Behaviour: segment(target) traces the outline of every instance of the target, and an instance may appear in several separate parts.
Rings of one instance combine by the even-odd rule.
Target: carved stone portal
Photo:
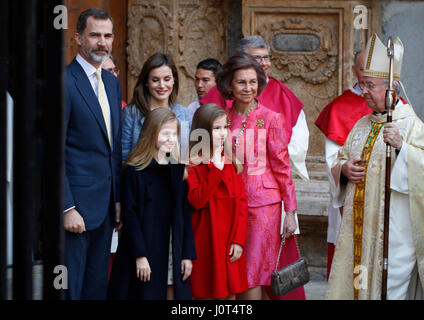
[[[319,133],[314,127],[314,122],[322,108],[340,93],[339,88],[341,81],[341,64],[340,55],[342,51],[340,39],[340,25],[341,21],[340,10],[332,10],[324,9],[320,12],[316,8],[314,14],[302,10],[296,13],[283,11],[279,13],[262,11],[256,14],[255,33],[261,35],[270,43],[272,57],[272,71],[271,75],[288,85],[290,89],[294,91],[304,104],[304,109],[307,119],[310,132],[310,142],[308,155],[323,155],[322,138]]]
[[[335,73],[337,68],[338,45],[334,26],[328,23],[324,24],[308,18],[300,17],[291,17],[275,23],[262,25],[257,29],[258,34],[269,40],[273,57],[274,74],[282,81],[286,82],[293,77],[301,77],[306,83],[317,84],[323,84],[329,81]]]
[[[197,98],[194,87],[194,76],[197,63],[205,58],[215,58],[224,63],[226,58],[225,37],[227,15],[224,9],[226,5],[226,0],[214,1],[210,0],[196,1],[169,1],[128,0],[128,45],[127,49],[128,57],[128,95],[132,98],[132,92],[143,64],[154,52],[165,52],[172,56],[178,69],[180,82],[178,102],[186,106]]]
[[[369,7],[367,1],[278,0],[243,0],[243,34],[248,35],[259,34],[265,38],[271,46],[272,62],[272,70],[271,75],[285,83],[300,99],[303,103],[310,134],[308,156],[308,168],[312,171],[323,170],[324,148],[324,137],[314,123],[322,109],[330,102],[355,82],[351,70],[353,60],[354,50],[365,46],[369,29],[356,30],[354,26],[355,15],[354,11],[356,6],[360,5]]]

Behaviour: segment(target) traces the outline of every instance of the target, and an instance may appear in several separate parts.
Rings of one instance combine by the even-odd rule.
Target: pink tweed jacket
[[[244,139],[238,138],[239,143],[235,151],[237,158],[243,162],[244,170],[243,168],[242,176],[244,183],[249,207],[258,207],[279,202],[283,199],[285,211],[293,210],[297,209],[296,197],[294,184],[291,178],[291,169],[289,160],[288,147],[285,137],[284,123],[284,119],[282,114],[274,112],[259,103],[257,107],[249,115],[246,124],[244,135]],[[230,128],[233,138],[233,142],[239,131],[237,129],[241,128],[241,121],[231,122]],[[229,117],[232,113],[229,109]]]

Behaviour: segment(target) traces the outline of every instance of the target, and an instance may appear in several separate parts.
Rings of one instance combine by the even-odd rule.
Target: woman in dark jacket
[[[188,279],[191,273],[192,265],[191,260],[196,258],[190,215],[187,200],[187,188],[186,183],[183,179],[185,168],[183,164],[176,163],[179,157],[178,138],[179,129],[178,122],[173,112],[164,108],[158,108],[149,113],[142,129],[138,143],[127,159],[123,177],[122,193],[123,231],[112,268],[108,294],[109,299],[139,299],[146,300],[179,299],[192,299]]]

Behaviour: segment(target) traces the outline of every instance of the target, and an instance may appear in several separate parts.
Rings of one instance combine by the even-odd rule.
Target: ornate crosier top
[[[244,133],[246,125],[247,120],[249,115],[257,106],[257,102],[255,99],[252,105],[244,114],[245,115],[243,120],[242,121],[242,127],[239,132],[237,136],[234,139],[234,144],[232,150],[235,151],[236,147],[239,143],[239,140],[238,140]],[[227,124],[228,128],[230,127],[233,114],[235,107],[236,106],[233,106],[228,117],[228,121]]]

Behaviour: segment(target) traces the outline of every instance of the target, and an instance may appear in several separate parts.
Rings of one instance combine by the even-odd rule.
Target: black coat
[[[172,229],[173,274],[174,297],[179,300],[192,299],[188,279],[182,282],[181,265],[181,259],[196,259],[190,212],[187,199],[187,183],[183,181],[184,165],[180,164],[160,165],[153,159],[149,166],[140,171],[129,165],[124,171],[122,187],[122,217],[124,226],[112,268],[108,293],[109,299],[152,299],[157,300],[166,299],[168,267],[170,229]],[[146,256],[152,271],[150,281],[144,283],[136,277],[136,258]]]

